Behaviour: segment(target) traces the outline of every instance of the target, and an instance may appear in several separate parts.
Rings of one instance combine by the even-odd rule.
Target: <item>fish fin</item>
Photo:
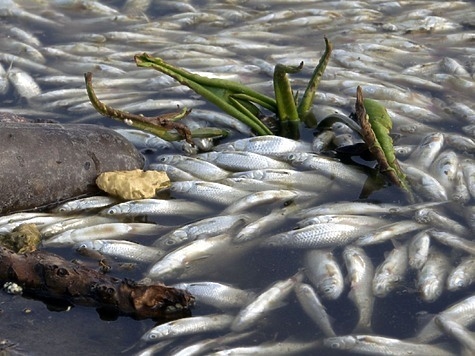
[[[401,247],[402,245],[402,243],[395,239],[391,239],[391,242],[396,249]]]

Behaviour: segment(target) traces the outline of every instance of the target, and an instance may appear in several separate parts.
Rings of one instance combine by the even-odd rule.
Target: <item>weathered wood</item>
[[[44,251],[39,250],[24,254],[18,254],[4,247],[0,247],[0,280],[2,284],[6,282],[13,282],[23,287],[23,295],[57,305],[66,306],[82,305],[96,307],[101,316],[105,316],[109,319],[113,319],[121,315],[128,316],[138,319],[173,319],[190,315],[190,309],[195,300],[188,292],[160,284],[150,285],[140,284],[128,279],[119,279],[90,268],[68,261],[57,255]]]

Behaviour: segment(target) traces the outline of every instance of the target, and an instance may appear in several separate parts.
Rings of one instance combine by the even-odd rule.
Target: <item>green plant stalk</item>
[[[273,133],[254,116],[248,116],[249,111],[243,112],[235,107],[229,97],[234,94],[245,94],[255,98],[260,101],[266,102],[269,106],[276,105],[273,99],[252,90],[244,86],[234,82],[221,79],[212,79],[193,74],[187,71],[170,65],[159,58],[155,58],[145,53],[134,57],[137,66],[142,67],[150,67],[170,76],[182,84],[187,86],[217,106],[230,115],[241,121],[250,127],[257,135],[270,135]]]
[[[324,53],[320,59],[320,60],[312,75],[311,79],[298,106],[298,113],[299,117],[308,127],[312,127],[316,125],[315,119],[310,113],[313,105],[315,93],[317,89],[330,58],[333,46],[331,42],[324,36],[326,47]]]
[[[168,128],[163,127],[147,122],[145,116],[138,115],[115,109],[103,103],[98,99],[92,86],[92,73],[85,73],[86,88],[89,99],[94,108],[102,115],[118,120],[141,130],[149,132],[168,141],[176,140],[177,135],[170,133]],[[165,115],[168,116],[165,120],[172,121],[180,119],[188,115],[189,111],[185,108],[180,112]],[[183,124],[176,123],[177,127],[175,128],[180,128],[184,131],[186,131]],[[180,136],[180,138],[187,137],[189,129],[187,133],[183,132]],[[152,121],[159,118],[147,118]],[[191,136],[188,140],[191,141]]]
[[[274,89],[277,105],[277,112],[281,127],[281,136],[288,137],[296,140],[300,138],[299,125],[300,121],[297,110],[295,100],[287,73],[292,74],[299,72],[303,66],[303,62],[301,62],[299,66],[289,66],[278,64],[275,66],[273,82],[274,82]]]

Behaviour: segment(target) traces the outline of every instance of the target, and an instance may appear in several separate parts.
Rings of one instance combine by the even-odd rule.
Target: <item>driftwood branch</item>
[[[79,305],[96,307],[102,318],[114,319],[121,315],[128,316],[138,319],[150,318],[155,319],[173,319],[190,315],[190,308],[195,300],[188,292],[170,287],[161,284],[151,285],[140,284],[127,279],[119,279],[81,265],[67,261],[59,256],[45,251],[38,250],[30,253],[18,254],[4,247],[0,247],[0,280],[2,284],[6,282],[14,282],[22,287],[24,296],[42,300],[48,304],[67,306]]]

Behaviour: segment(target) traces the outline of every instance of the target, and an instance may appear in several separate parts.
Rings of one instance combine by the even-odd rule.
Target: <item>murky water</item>
[[[152,70],[136,68],[132,58],[135,53],[146,52],[193,71],[240,81],[272,95],[272,70],[276,63],[297,64],[304,60],[304,70],[291,78],[294,88],[303,90],[324,49],[324,34],[333,42],[335,52],[324,76],[315,99],[317,117],[322,117],[336,109],[348,115],[353,109],[356,85],[362,85],[365,95],[382,101],[390,111],[394,121],[393,133],[400,137],[396,144],[417,144],[426,133],[436,131],[464,134],[461,127],[475,122],[474,116],[461,109],[464,105],[474,110],[475,84],[473,78],[475,67],[473,2],[403,1],[332,2],[318,1],[226,1],[153,2],[149,7],[124,8],[125,1],[105,1],[101,3],[119,12],[114,13],[104,8],[51,0],[50,5],[30,1],[17,1],[18,9],[12,13],[4,10],[9,1],[0,2],[1,17],[0,60],[5,70],[16,67],[29,73],[39,85],[44,94],[26,100],[12,85],[1,99],[1,109],[29,116],[54,118],[62,122],[86,122],[117,126],[116,122],[100,117],[88,103],[83,81],[83,72],[93,71],[97,95],[107,103],[133,112],[152,115],[176,109],[176,104],[203,110],[217,110],[172,80]],[[49,312],[42,303],[1,294],[0,336],[16,343],[29,354],[65,353],[70,354],[115,354],[135,343],[143,333],[153,326],[153,322],[120,318],[116,321],[101,321],[93,310],[79,307],[64,313]],[[200,278],[232,283],[240,287],[261,291],[275,281],[289,277],[302,266],[302,251],[256,249],[245,254],[230,251],[198,274]],[[409,281],[407,288],[389,297],[377,300],[374,333],[402,338],[413,335],[417,327],[416,312],[437,312],[474,291],[447,293],[433,304],[420,302]],[[311,340],[320,334],[292,296],[285,307],[272,312],[253,338],[252,343],[286,339]],[[334,327],[338,334],[350,333],[355,320],[354,306],[345,296],[337,301],[326,303],[327,311],[335,320]],[[369,200],[400,204],[404,199],[396,189],[389,188],[372,193]],[[30,48],[11,44],[19,41],[12,25],[27,31],[41,43],[31,46],[39,51],[39,55]],[[322,202],[359,199],[360,189],[353,187],[340,195],[323,197]],[[375,265],[379,264],[391,246],[385,245],[366,249]],[[193,315],[204,315],[215,312],[212,308],[197,304]],[[191,344],[202,337],[183,338],[174,346]],[[66,257],[79,257],[68,248],[60,251]],[[228,141],[240,137],[239,133],[232,133]],[[457,61],[461,67],[451,66],[451,59]],[[473,151],[461,153],[472,158]],[[146,156],[151,162],[157,153]],[[191,116],[198,119],[197,109]],[[131,16],[121,16],[126,10]],[[455,212],[453,217],[462,220]]]

